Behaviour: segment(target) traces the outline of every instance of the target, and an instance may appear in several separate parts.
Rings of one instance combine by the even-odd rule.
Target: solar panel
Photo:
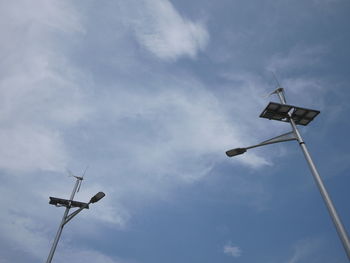
[[[81,208],[83,207],[87,209],[89,209],[89,205],[87,203],[76,201],[72,201],[65,199],[58,198],[54,197],[49,197],[50,199],[49,204],[55,205],[58,206],[58,205],[68,207],[70,203],[71,205],[71,207],[77,207]]]
[[[282,104],[274,102],[270,102],[260,115],[261,118],[265,118],[270,119],[287,122],[290,122],[290,118],[292,118],[297,125],[303,125],[305,126],[309,124],[320,112],[321,111],[304,108],[298,107],[292,105]]]

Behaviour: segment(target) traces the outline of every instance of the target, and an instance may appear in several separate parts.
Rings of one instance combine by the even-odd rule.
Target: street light
[[[49,197],[50,199],[49,204],[51,204],[59,207],[63,206],[66,207],[64,214],[57,232],[49,254],[46,263],[51,263],[54,254],[64,226],[74,217],[84,209],[89,209],[89,204],[97,202],[105,196],[104,192],[99,192],[91,198],[89,202],[85,203],[73,200],[76,192],[80,189],[79,183],[80,185],[84,177],[73,176],[77,179],[70,197],[70,199],[65,199],[53,197]],[[68,215],[70,208],[78,208],[78,209]]]
[[[92,197],[89,203],[95,203],[97,202],[105,196],[106,195],[102,192],[98,192],[95,196]]]
[[[227,156],[231,157],[245,153],[249,149],[266,145],[276,143],[294,140],[297,140],[302,150],[306,160],[307,161],[314,179],[323,199],[334,224],[340,239],[343,245],[349,260],[350,260],[350,243],[348,235],[344,227],[333,203],[328,193],[318,172],[304,141],[299,132],[296,125],[308,125],[321,111],[298,107],[286,104],[286,101],[283,88],[278,88],[271,94],[277,94],[281,102],[281,103],[270,102],[259,117],[291,123],[292,128],[291,132],[270,139],[259,144],[243,148],[237,148],[226,151]]]

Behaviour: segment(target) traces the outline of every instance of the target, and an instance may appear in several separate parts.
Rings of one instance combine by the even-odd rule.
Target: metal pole
[[[301,148],[312,173],[312,174],[325,203],[329,213],[332,219],[337,231],[346,252],[347,256],[350,262],[350,243],[348,235],[344,226],[343,225],[334,205],[319,174],[303,139],[301,136],[293,119],[290,118],[290,122],[293,130]],[[284,97],[283,89],[280,88],[276,90],[276,92],[282,104],[286,104],[285,95]]]
[[[57,232],[53,243],[49,254],[47,259],[46,263],[51,263],[52,259],[56,249],[58,243],[64,226],[66,222],[66,220],[70,207],[70,205],[69,204],[66,208],[63,216],[59,227]],[[80,179],[78,177],[77,180],[75,184],[72,192],[70,197],[70,201],[72,201],[76,192],[79,182]]]

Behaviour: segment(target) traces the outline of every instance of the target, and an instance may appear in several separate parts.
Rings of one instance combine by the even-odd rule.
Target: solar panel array
[[[81,208],[83,207],[87,209],[89,209],[89,205],[87,203],[76,201],[72,201],[65,199],[58,198],[54,197],[49,197],[50,199],[49,204],[55,205],[58,206],[63,206],[68,207],[70,204],[70,207],[77,207]]]
[[[305,126],[309,124],[320,112],[321,111],[304,108],[299,107],[291,105],[277,103],[275,102],[270,102],[260,115],[260,117],[270,119],[287,122],[290,122],[290,119],[293,119],[296,124],[299,125],[303,125]]]

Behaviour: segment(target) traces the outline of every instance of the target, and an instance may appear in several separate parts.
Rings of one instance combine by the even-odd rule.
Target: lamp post
[[[343,245],[350,262],[350,243],[348,235],[344,226],[343,225],[334,205],[318,172],[304,141],[296,125],[308,125],[320,112],[316,110],[307,109],[286,104],[286,101],[283,88],[280,87],[271,94],[277,94],[281,102],[280,104],[278,103],[270,102],[261,114],[260,117],[270,119],[287,122],[291,123],[292,131],[273,138],[256,145],[251,146],[244,148],[240,148],[232,149],[226,152],[227,156],[231,157],[245,153],[249,149],[270,144],[294,140],[298,141],[312,174],[334,224],[340,239]]]
[[[50,197],[50,204],[57,206],[62,206],[66,207],[65,211],[60,224],[53,243],[47,259],[46,263],[51,263],[54,254],[64,226],[74,217],[80,212],[84,209],[89,209],[89,204],[97,202],[105,196],[104,192],[99,192],[91,198],[88,203],[79,202],[73,200],[78,188],[79,184],[81,184],[83,177],[73,176],[77,179],[74,186],[69,200],[54,197]],[[79,208],[70,214],[68,214],[70,209],[75,207]]]

